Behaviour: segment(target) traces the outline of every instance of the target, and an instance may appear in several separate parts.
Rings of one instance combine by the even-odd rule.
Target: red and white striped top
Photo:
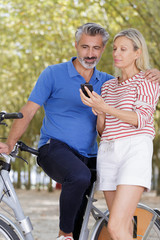
[[[118,79],[113,79],[108,81],[103,84],[101,91],[101,95],[106,103],[113,107],[123,110],[132,111],[136,111],[138,118],[138,128],[128,123],[124,122],[113,116],[106,114],[105,124],[105,128],[103,132],[101,137],[101,141],[108,141],[121,138],[139,134],[146,134],[154,138],[155,134],[154,126],[153,121],[153,114],[156,108],[156,105],[158,101],[159,95],[159,84],[150,82],[145,79],[143,72],[140,72],[128,80],[118,83]]]

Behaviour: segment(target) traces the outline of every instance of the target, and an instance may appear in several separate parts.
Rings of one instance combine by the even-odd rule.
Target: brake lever
[[[14,158],[18,158],[22,160],[26,163],[28,164],[28,161],[26,160],[22,157],[18,156],[16,151],[12,151],[10,154],[10,156]]]

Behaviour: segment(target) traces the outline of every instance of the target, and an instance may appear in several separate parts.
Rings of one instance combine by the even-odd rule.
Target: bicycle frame
[[[95,187],[95,183],[94,181],[93,185],[90,195],[88,197],[88,201],[85,213],[83,222],[80,235],[79,240],[88,240],[89,238],[89,232],[90,232],[88,228],[88,224],[90,215],[91,212],[95,220],[96,221],[100,219],[106,219],[108,222],[108,216],[109,212],[108,210],[105,212],[104,213],[94,206],[93,203],[93,202],[97,201],[94,198]]]
[[[17,222],[18,226],[5,216],[1,214],[0,213],[0,218],[1,218],[6,222],[11,225],[19,237],[24,240],[34,240],[34,239],[31,232],[33,229],[30,219],[24,215],[23,211],[15,191],[12,183],[9,176],[9,172],[7,170],[3,169],[1,169],[0,172],[0,197],[1,201],[5,203],[9,208],[13,210],[15,218]],[[10,156],[5,154],[2,154],[6,161],[9,165],[12,159],[15,159]]]

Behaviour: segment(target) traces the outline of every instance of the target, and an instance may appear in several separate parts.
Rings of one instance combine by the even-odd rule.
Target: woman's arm
[[[98,113],[102,113],[102,112],[113,116],[119,119],[124,122],[128,123],[136,127],[138,126],[138,117],[136,113],[137,112],[131,111],[122,110],[112,107],[106,103],[104,101],[102,97],[93,91],[92,94],[86,87],[86,90],[90,98],[88,98],[84,95],[82,91],[80,89],[80,94],[82,102],[86,105],[91,107]],[[101,120],[102,122],[102,119]]]
[[[86,90],[87,92],[90,97],[90,98],[85,97],[83,93],[81,91],[81,98],[83,103],[93,108],[97,112],[102,112],[108,114],[117,118],[124,122],[132,125],[139,128],[143,128],[152,118],[158,101],[159,95],[159,87],[158,83],[155,83],[150,81],[144,80],[146,81],[142,81],[137,90],[137,100],[135,103],[135,111],[130,111],[118,109],[111,106],[104,102],[103,98],[101,96],[94,92],[89,92],[87,88]]]
[[[136,112],[132,111],[121,110],[110,106],[111,105],[105,104],[106,105],[104,109],[105,112],[112,116],[117,117],[115,118],[119,119],[124,122],[132,125],[136,127],[138,127],[138,117]]]
[[[104,113],[100,114],[98,114],[97,117],[97,130],[100,136],[101,136],[103,131],[105,127],[105,118],[106,114]]]

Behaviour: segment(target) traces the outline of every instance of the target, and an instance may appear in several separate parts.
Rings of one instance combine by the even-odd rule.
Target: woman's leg
[[[109,205],[110,211],[110,215],[108,225],[108,231],[112,240],[133,240],[133,236],[131,233],[131,224],[134,213],[138,203],[144,190],[144,188],[140,186],[123,185],[119,185],[116,190],[115,194],[112,192],[105,192],[106,201]]]
[[[104,191],[104,195],[106,202],[109,212],[111,211],[112,206],[115,196],[116,191]],[[112,240],[109,233],[107,231],[107,235],[105,235],[106,240]]]
[[[107,205],[109,211],[111,211],[111,208],[115,197],[116,191],[104,191],[104,195]]]

